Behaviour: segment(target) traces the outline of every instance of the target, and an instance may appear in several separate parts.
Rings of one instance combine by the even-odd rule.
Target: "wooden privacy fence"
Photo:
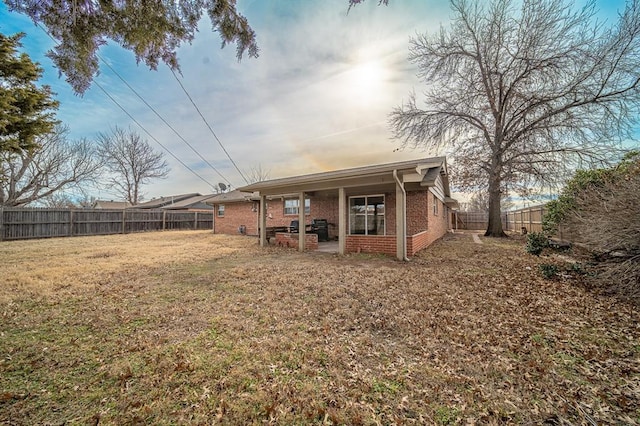
[[[539,205],[506,212],[506,219],[505,230],[517,232],[522,232],[523,228],[528,232],[542,232],[542,218],[546,211],[545,205]]]
[[[457,230],[457,229],[468,230],[486,230],[488,223],[488,212],[484,211],[460,211],[454,213],[452,217],[452,229]],[[501,216],[504,228],[505,225],[505,213],[503,212]]]
[[[163,210],[128,210],[72,209],[25,208],[0,208],[0,241],[56,237],[100,235],[167,230],[198,230],[213,229],[213,212],[183,212]]]
[[[500,213],[504,231],[522,232],[522,228],[526,228],[527,232],[542,232],[542,218],[546,210],[544,205],[539,205]],[[452,229],[478,230],[486,230],[488,223],[488,212],[482,211],[464,211],[460,212],[455,212],[452,218]]]

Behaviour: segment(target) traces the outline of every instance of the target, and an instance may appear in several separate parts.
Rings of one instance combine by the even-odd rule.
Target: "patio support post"
[[[262,195],[260,196],[259,217],[259,230],[260,246],[263,247],[267,245],[266,232],[266,196]]]
[[[398,176],[396,170],[394,170],[393,174],[396,181],[396,255],[399,260],[408,260],[407,256],[406,247],[406,192],[403,185]]]
[[[338,240],[339,254],[344,256],[346,245],[346,223],[347,219],[346,212],[346,202],[345,191],[344,187],[339,187],[339,201],[338,206],[339,210],[338,215]]]
[[[299,196],[299,219],[298,217],[299,223],[298,229],[299,235],[299,241],[298,248],[302,253],[305,249],[306,230],[305,213],[305,193],[300,191]]]

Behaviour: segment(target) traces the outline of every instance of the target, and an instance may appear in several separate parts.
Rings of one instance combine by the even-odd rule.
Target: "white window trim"
[[[297,198],[285,198],[283,201],[283,215],[286,216],[298,216],[299,214],[299,199]],[[305,198],[305,215],[310,215],[311,207],[311,202],[310,198]],[[287,201],[293,201],[297,202],[295,207],[290,207],[291,209],[295,209],[295,213],[287,213],[287,207],[286,205]]]
[[[216,216],[219,217],[224,217],[225,209],[225,205],[223,204],[219,204],[217,208],[217,212]]]
[[[386,232],[387,218],[386,214],[387,210],[386,199],[385,194],[371,194],[367,195],[348,196],[348,203],[347,207],[348,211],[348,218],[349,218],[348,222],[347,235],[362,236],[387,236]],[[362,234],[352,234],[351,231],[351,211],[350,213],[351,205],[351,199],[356,198],[365,198],[365,206],[366,204],[366,199],[374,197],[382,197],[385,209],[384,214],[384,221],[383,234],[373,235],[369,235],[368,233]],[[368,232],[366,225],[365,227],[365,231]]]

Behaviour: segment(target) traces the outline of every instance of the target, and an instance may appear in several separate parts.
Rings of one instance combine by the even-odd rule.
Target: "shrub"
[[[540,270],[545,279],[554,279],[557,275],[559,271],[558,267],[556,265],[550,264],[540,264],[539,267]]]
[[[526,235],[527,236],[526,251],[531,254],[538,256],[541,254],[544,248],[548,247],[548,239],[544,233],[538,232],[533,232]]]
[[[572,242],[577,243],[593,252],[600,263],[596,266],[599,272],[595,278],[604,288],[618,295],[640,299],[640,152],[631,152],[614,168],[577,172],[557,200],[549,205],[550,211],[546,218],[546,231],[557,229],[557,225],[562,225],[571,237]]]

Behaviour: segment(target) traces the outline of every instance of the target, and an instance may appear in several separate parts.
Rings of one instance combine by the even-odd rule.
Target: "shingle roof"
[[[232,191],[220,194],[216,194],[212,196],[207,200],[209,204],[216,204],[236,202],[242,202],[250,200],[249,195],[237,189]]]
[[[240,191],[247,192],[252,192],[267,188],[288,186],[289,185],[297,185],[320,181],[336,180],[370,175],[378,173],[387,173],[396,170],[403,170],[410,169],[425,165],[434,167],[444,164],[446,161],[445,157],[433,157],[428,158],[390,163],[365,166],[317,173],[276,179],[259,182],[239,188]]]
[[[216,195],[214,194],[209,194],[207,195],[199,195],[190,197],[174,203],[165,205],[160,208],[165,209],[177,209],[193,207],[197,205],[198,208],[212,208],[210,203],[205,203],[210,199]]]
[[[181,201],[191,197],[201,196],[201,193],[190,193],[188,194],[181,194],[156,198],[149,201],[132,206],[131,208],[138,209],[146,209],[159,208],[170,204],[174,204]]]
[[[129,207],[132,205],[128,202],[124,201],[113,201],[97,200],[95,203],[95,208],[104,209],[124,209]]]

